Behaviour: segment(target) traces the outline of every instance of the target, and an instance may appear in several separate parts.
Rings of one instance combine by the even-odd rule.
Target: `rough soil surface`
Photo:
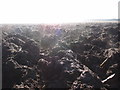
[[[120,52],[120,29],[117,23],[87,23],[85,24],[80,24],[62,25],[54,29],[52,25],[48,26],[50,28],[43,28],[46,26],[28,25],[2,25],[1,29],[2,31],[2,71],[3,75],[2,76],[2,80],[3,88],[17,88],[15,89],[24,88],[30,88],[28,89],[37,88],[43,89],[46,88],[67,88],[71,90],[84,89],[91,89],[98,88],[102,90],[106,90],[112,88],[120,88],[119,76]]]

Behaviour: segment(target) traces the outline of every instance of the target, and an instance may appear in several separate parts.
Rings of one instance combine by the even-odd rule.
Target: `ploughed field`
[[[119,76],[120,77],[119,73],[120,53],[120,29],[117,23],[81,23],[79,24],[74,24],[52,25],[1,25],[0,28],[2,31],[2,87],[5,88],[30,88],[28,89],[34,88],[38,88],[42,89],[47,88],[67,88],[72,90],[77,89],[90,89],[99,88],[102,90],[106,90],[112,88],[120,88]]]

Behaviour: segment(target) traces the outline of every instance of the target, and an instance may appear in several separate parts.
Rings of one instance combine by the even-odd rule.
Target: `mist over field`
[[[92,23],[88,23],[54,24],[6,24],[0,25],[0,31],[2,30],[2,44],[2,88],[17,88],[15,89],[24,88],[38,88],[42,89],[49,88],[67,88],[71,90],[82,89],[90,89],[99,88],[102,90],[107,90],[111,88],[120,88],[119,76],[119,72],[120,54],[120,28],[117,22],[106,22],[108,23],[102,22]]]

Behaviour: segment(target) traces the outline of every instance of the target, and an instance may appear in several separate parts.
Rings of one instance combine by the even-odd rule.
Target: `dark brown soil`
[[[42,89],[49,88],[67,88],[72,90],[81,89],[93,89],[98,88],[102,90],[105,90],[113,88],[120,88],[119,76],[120,50],[119,44],[120,46],[120,29],[117,23],[87,23],[85,24],[80,24],[62,25],[57,28],[62,28],[60,29],[56,30],[51,28],[48,30],[43,28],[39,29],[40,25],[3,25],[2,36],[2,88],[17,88],[15,89],[23,88],[38,88]],[[32,31],[36,29],[39,31]],[[53,27],[50,24],[49,27]],[[3,28],[7,26],[9,28]]]

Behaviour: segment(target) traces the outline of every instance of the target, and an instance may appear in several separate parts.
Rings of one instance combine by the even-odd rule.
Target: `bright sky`
[[[80,22],[89,19],[117,19],[118,17],[118,1],[120,0],[0,0],[0,23],[37,23],[59,23],[76,22]]]

